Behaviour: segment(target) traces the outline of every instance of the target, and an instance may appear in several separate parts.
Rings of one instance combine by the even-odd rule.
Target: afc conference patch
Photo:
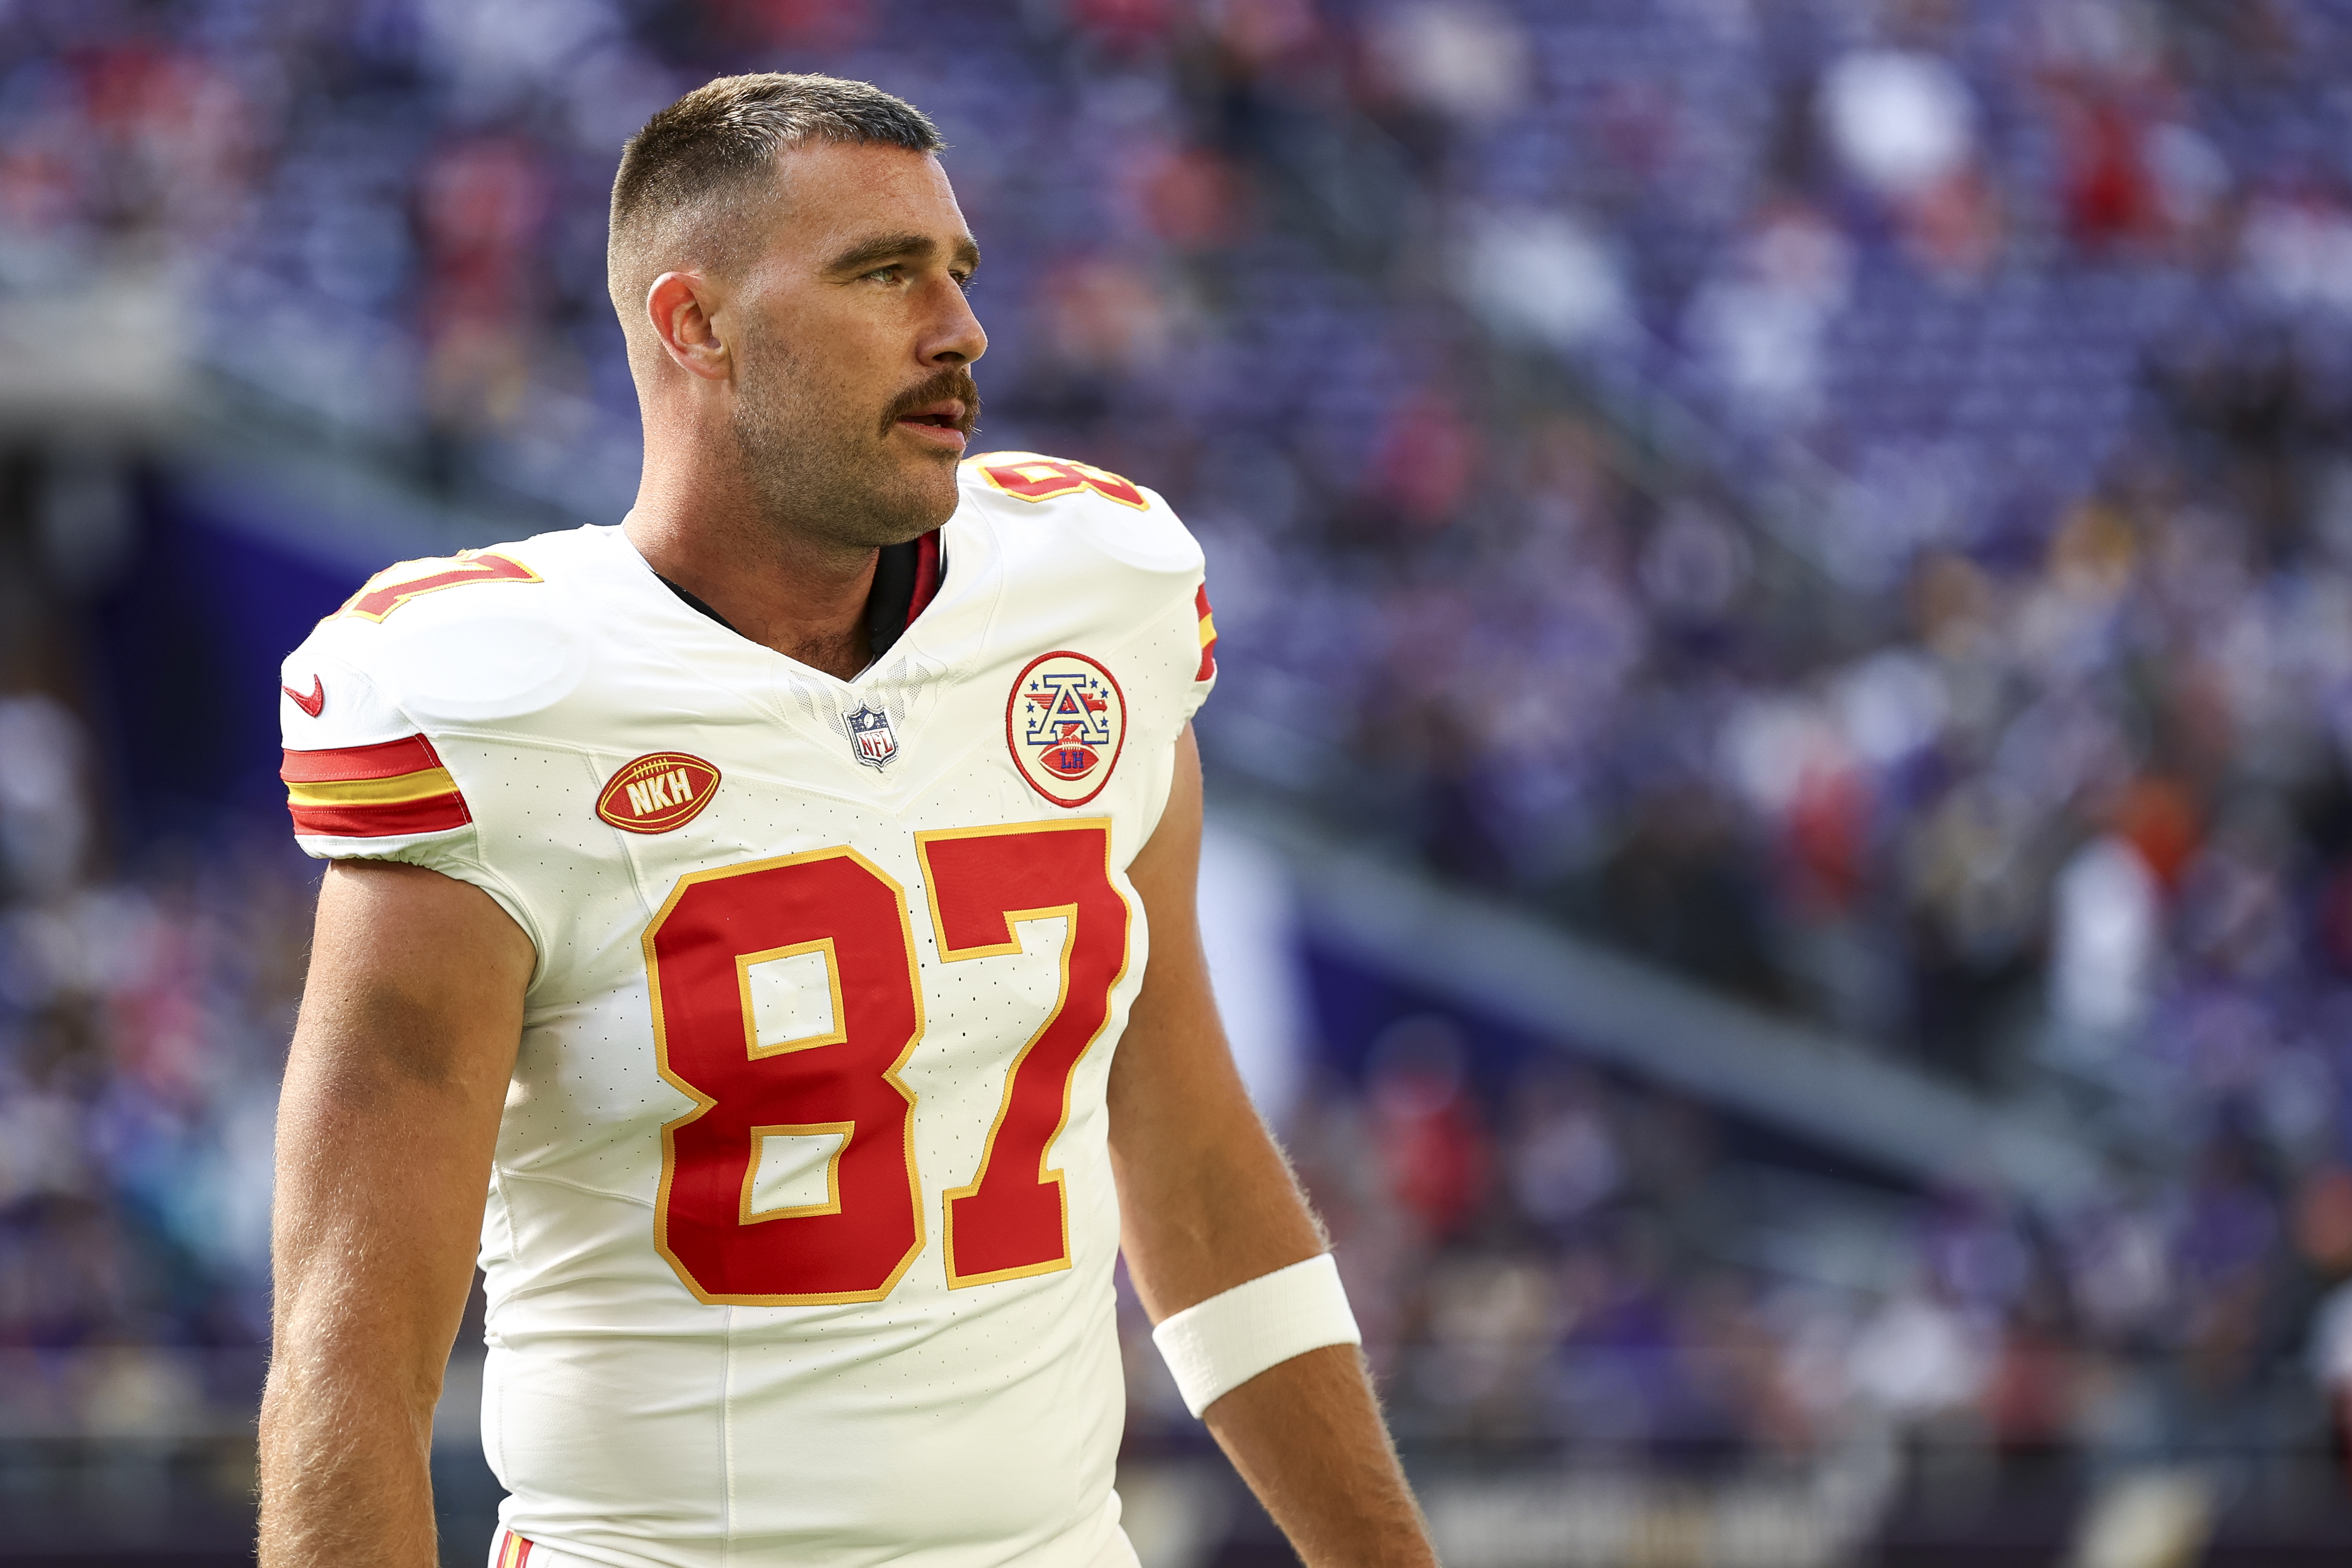
[[[1123,693],[1105,666],[1082,654],[1057,650],[1033,660],[1016,678],[1007,702],[1007,740],[1015,766],[1034,790],[1055,805],[1074,808],[1093,800],[1109,780],[1125,740],[1127,716]]]

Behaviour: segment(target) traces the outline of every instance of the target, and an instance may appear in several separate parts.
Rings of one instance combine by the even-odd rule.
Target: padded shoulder
[[[1084,463],[1033,452],[1005,451],[974,455],[961,464],[963,477],[1020,500],[1036,504],[1088,492],[1139,511],[1150,510],[1151,498],[1137,485],[1123,477]]]
[[[423,724],[493,722],[542,710],[570,691],[585,672],[589,652],[572,585],[602,542],[586,537],[610,531],[577,530],[443,557],[401,562],[378,573],[316,629],[300,652],[362,676],[384,701]]]
[[[425,595],[498,583],[539,584],[545,579],[501,548],[461,551],[454,556],[401,561],[373,574],[335,614],[347,616],[380,624],[410,603]]]
[[[1108,556],[1147,572],[1196,575],[1202,566],[1201,550],[1166,501],[1154,491],[1117,474],[1083,462],[1031,452],[1011,451],[982,454],[963,460],[959,472],[965,502],[1012,525],[1047,523],[1067,527]]]

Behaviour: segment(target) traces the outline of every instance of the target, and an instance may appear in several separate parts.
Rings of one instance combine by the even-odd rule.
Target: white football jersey
[[[1118,1219],[1107,1149],[1106,1077],[1149,953],[1142,910],[1125,875],[1169,798],[1176,742],[1214,679],[1200,550],[1160,499],[1102,470],[1027,453],[968,460],[936,595],[873,668],[842,681],[735,635],[670,592],[616,527],[589,527],[380,573],[284,664],[285,776],[299,842],[313,856],[406,860],[482,887],[528,931],[538,954],[487,1205],[480,1255],[489,1297],[483,1436],[511,1531],[559,1552],[625,1567],[718,1568],[731,1563],[1091,1565],[1129,1561],[1111,1480],[1124,1410],[1111,1283]]]

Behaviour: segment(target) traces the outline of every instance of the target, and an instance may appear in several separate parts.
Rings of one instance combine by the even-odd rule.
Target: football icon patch
[[[720,781],[719,770],[707,762],[687,753],[666,752],[643,755],[626,763],[611,777],[597,803],[596,815],[609,825],[631,833],[659,834],[682,826],[707,807]]]
[[[1106,667],[1077,652],[1055,651],[1034,659],[1016,678],[1007,705],[1007,740],[1016,767],[1040,795],[1059,805],[1074,807],[1092,800],[1109,780],[1124,742],[1127,717],[1123,694]]]

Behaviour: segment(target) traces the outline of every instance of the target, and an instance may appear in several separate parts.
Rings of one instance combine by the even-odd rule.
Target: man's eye
[[[887,282],[897,282],[905,269],[897,264],[875,269],[865,276],[870,279],[877,279]]]

